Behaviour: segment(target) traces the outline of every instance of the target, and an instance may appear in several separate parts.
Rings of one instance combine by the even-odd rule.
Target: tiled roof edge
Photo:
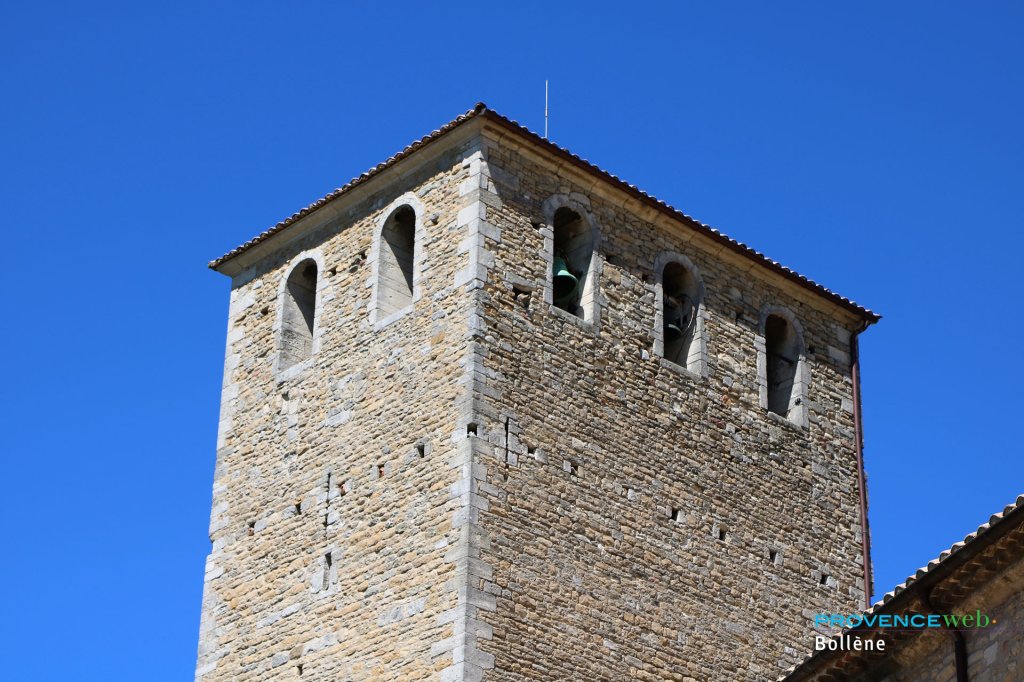
[[[473,117],[486,110],[486,105],[478,103],[475,107],[425,136],[413,142],[397,153],[319,199],[218,258],[208,263],[208,267],[215,270],[227,261],[273,236],[299,220],[356,187],[363,184],[372,178]]]
[[[802,275],[748,246],[701,222],[564,148],[553,143],[522,125],[488,108],[481,101],[468,111],[406,147],[401,151],[313,203],[259,234],[255,237],[209,263],[210,269],[217,269],[227,261],[273,236],[299,220],[375,176],[466,122],[481,115],[572,163],[586,172],[600,177],[654,208],[684,222],[711,239],[829,300],[856,313],[870,323],[877,322],[881,316],[845,297]]]
[[[489,120],[495,120],[539,145],[568,160],[584,170],[602,178],[656,209],[686,223],[698,231],[730,249],[751,259],[807,289],[859,314],[872,323],[882,319],[880,315],[798,273],[745,244],[729,237],[719,230],[698,220],[571,152],[553,143],[515,121],[488,109],[485,113]]]

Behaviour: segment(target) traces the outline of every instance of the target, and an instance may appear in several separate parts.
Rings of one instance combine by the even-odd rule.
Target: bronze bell
[[[576,293],[579,284],[579,280],[569,269],[564,259],[560,256],[555,256],[553,263],[553,300],[555,304],[560,307],[571,302]]]
[[[682,304],[677,298],[666,294],[664,302],[664,335],[665,341],[670,342],[677,340],[683,336],[682,322]]]

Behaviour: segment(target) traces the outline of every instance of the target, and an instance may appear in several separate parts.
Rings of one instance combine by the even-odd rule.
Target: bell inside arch
[[[553,263],[553,297],[555,305],[561,305],[570,302],[575,294],[579,285],[579,280],[569,269],[564,259],[560,256],[556,256]]]
[[[692,323],[694,309],[689,296],[683,294],[678,296],[666,295],[664,305],[664,328],[665,340],[671,342],[679,339],[687,333]]]

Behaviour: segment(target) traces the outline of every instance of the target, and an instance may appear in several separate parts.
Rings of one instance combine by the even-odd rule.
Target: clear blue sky
[[[1020,435],[1024,374],[1020,361],[1022,284],[1024,4],[1011,2],[751,3],[608,4],[430,3],[429,8],[371,3],[5,3],[0,10],[0,214],[5,238],[3,355],[8,373],[0,391],[3,420],[3,608],[4,674],[13,680],[180,680],[192,677],[197,639],[229,285],[204,264],[481,101],[537,130],[542,127],[543,80],[552,80],[551,138],[608,170],[885,316],[862,340],[865,423],[877,585],[884,592],[1024,491]]]

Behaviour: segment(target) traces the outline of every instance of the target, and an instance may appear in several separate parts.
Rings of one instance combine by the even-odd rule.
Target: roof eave
[[[679,221],[714,241],[774,273],[783,277],[850,312],[864,321],[866,327],[879,321],[881,316],[830,290],[818,283],[786,267],[744,244],[703,223],[561,147],[516,122],[486,107],[485,103],[478,103],[475,107],[407,147],[390,158],[224,255],[208,264],[210,268],[227,275],[233,276],[247,267],[239,265],[239,257],[264,242],[273,239],[275,245],[281,242],[274,238],[286,228],[319,211],[332,202],[381,175],[405,159],[430,146],[473,119],[481,117],[498,125],[581,170],[615,186],[639,202]]]
[[[638,201],[685,224],[723,246],[741,255],[850,311],[866,322],[866,327],[881,320],[881,315],[869,310],[786,267],[744,244],[727,236],[720,231],[703,223],[608,172],[492,110],[487,109],[480,113],[488,120],[496,122],[504,128],[541,146],[554,155],[588,173],[597,175],[621,189]]]
[[[453,138],[447,134],[474,118],[486,109],[484,104],[478,103],[475,107],[452,121],[407,146],[402,150],[345,184],[218,258],[208,263],[208,268],[232,277],[243,271],[259,258],[258,254],[266,251],[269,242],[272,250],[289,241],[278,236],[288,228],[315,214],[322,214],[324,210],[342,197],[350,197],[355,193],[366,188],[368,183],[382,175],[386,176],[403,161],[415,155],[421,158],[424,148],[441,149],[440,153],[469,136],[468,134]],[[436,144],[443,139],[447,145]]]

